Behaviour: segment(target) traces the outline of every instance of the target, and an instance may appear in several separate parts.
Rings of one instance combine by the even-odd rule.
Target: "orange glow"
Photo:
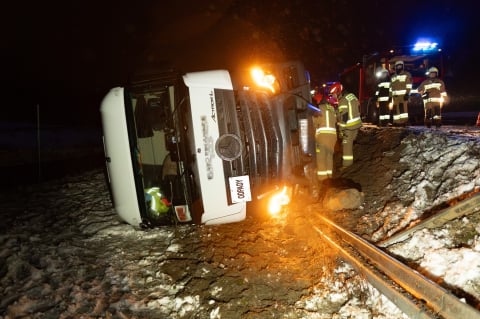
[[[289,204],[290,202],[290,197],[287,186],[284,186],[282,190],[279,192],[273,195],[272,196],[269,200],[268,207],[268,212],[273,216],[275,216],[279,214],[284,206]]]
[[[271,74],[265,74],[265,72],[261,69],[256,67],[251,70],[251,73],[252,77],[257,85],[268,89],[273,93],[275,93],[275,89],[274,87],[276,80],[275,76]]]

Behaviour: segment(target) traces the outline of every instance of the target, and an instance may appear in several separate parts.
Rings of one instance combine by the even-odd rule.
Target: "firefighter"
[[[342,149],[343,153],[342,158],[342,164],[343,168],[347,167],[353,164],[353,144],[357,136],[359,129],[362,125],[360,114],[360,103],[357,97],[352,93],[346,92],[341,83],[336,83],[331,86],[330,92],[334,98],[338,100],[338,116],[337,114],[338,132],[339,136],[342,141]]]
[[[442,119],[441,118],[441,110],[447,98],[447,95],[444,82],[438,77],[439,70],[435,67],[431,67],[427,72],[428,78],[421,83],[418,88],[418,92],[422,95],[424,106],[425,115],[424,122],[426,127],[430,128],[433,123],[437,128],[441,126]]]
[[[393,125],[398,126],[405,126],[408,121],[408,101],[410,92],[412,88],[412,77],[409,72],[404,70],[404,61],[395,61],[395,72],[392,76],[391,79],[390,91],[392,99]]]
[[[388,70],[382,67],[376,74],[378,81],[376,90],[375,95],[376,104],[379,111],[379,126],[386,126],[389,124],[393,124],[392,122],[390,104],[390,75]]]
[[[334,150],[337,139],[337,129],[336,131],[337,115],[334,106],[328,102],[324,97],[318,106],[320,112],[316,112],[312,118],[315,130],[316,154],[317,181],[320,182],[332,177],[333,167]]]

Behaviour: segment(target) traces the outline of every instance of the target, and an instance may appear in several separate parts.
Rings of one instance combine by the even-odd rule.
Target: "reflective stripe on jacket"
[[[390,81],[384,81],[386,82],[381,82],[377,84],[377,88],[375,93],[375,97],[376,95],[378,101],[382,102],[383,101],[388,101],[390,97]]]
[[[392,75],[391,82],[390,91],[392,96],[395,96],[409,94],[411,89],[412,89],[412,77],[410,73],[406,71],[402,71],[400,74],[396,74]]]
[[[428,92],[428,98],[424,99],[425,102],[443,103],[447,97],[447,95],[444,82],[440,79],[436,78],[430,78],[425,80],[420,84],[417,91],[421,94]]]
[[[342,96],[339,100],[339,105],[338,109],[340,117],[339,127],[343,128],[347,128],[352,129],[359,128],[362,124],[360,116],[360,103],[355,95],[349,92],[346,96]]]
[[[328,102],[324,102],[326,103],[322,103],[318,106],[321,111],[321,115],[312,117],[313,122],[315,129],[316,134],[324,133],[329,134],[336,134],[336,126],[337,118],[335,110]]]

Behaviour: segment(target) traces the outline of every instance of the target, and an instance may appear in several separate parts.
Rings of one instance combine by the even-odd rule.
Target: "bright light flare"
[[[383,76],[388,74],[388,70],[386,69],[382,66],[383,67],[378,67],[376,71],[375,76],[378,78],[382,78]]]
[[[275,93],[275,89],[274,87],[276,80],[275,76],[271,74],[266,74],[262,69],[258,68],[252,68],[251,73],[252,77],[257,85],[268,89],[273,93]]]
[[[281,212],[283,207],[289,204],[291,199],[290,196],[287,185],[286,187],[285,185],[282,190],[278,192],[271,196],[269,200],[268,207],[268,211],[272,216],[276,216],[277,215]]]
[[[438,43],[427,40],[420,40],[414,45],[413,50],[414,51],[418,52],[419,51],[425,52],[426,51],[432,51],[437,49],[438,45]]]

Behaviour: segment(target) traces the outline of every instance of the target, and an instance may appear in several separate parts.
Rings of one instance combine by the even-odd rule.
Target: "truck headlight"
[[[271,196],[268,202],[268,212],[273,216],[274,216],[281,212],[282,208],[290,203],[291,197],[291,187],[284,186],[283,189],[276,193]]]
[[[251,70],[251,75],[256,85],[260,87],[269,89],[272,93],[276,93],[276,88],[278,85],[276,78],[273,74],[268,74],[264,72],[261,68],[256,67]]]

